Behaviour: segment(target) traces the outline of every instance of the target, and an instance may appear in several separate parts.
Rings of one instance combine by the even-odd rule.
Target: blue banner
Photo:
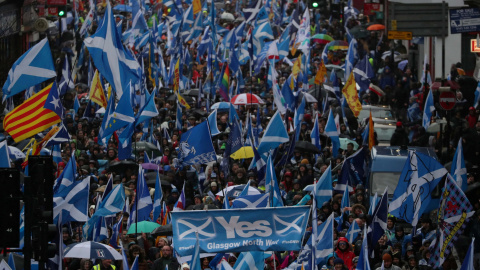
[[[172,212],[173,241],[175,249],[180,256],[192,255],[196,241],[195,232],[198,232],[200,251],[204,253],[252,251],[271,251],[300,250],[310,210],[309,206],[301,206],[297,207],[266,208],[252,209],[238,209],[198,211],[188,211]]]
[[[450,9],[450,18],[451,34],[466,32],[475,32],[480,31],[480,9],[476,8],[467,8],[465,9]]]

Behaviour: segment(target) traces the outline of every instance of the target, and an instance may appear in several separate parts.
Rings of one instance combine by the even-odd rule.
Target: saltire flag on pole
[[[378,244],[378,240],[384,235],[387,228],[388,206],[388,187],[386,187],[382,196],[374,211],[372,221],[370,225],[368,234],[369,235],[370,248],[371,252]]]
[[[330,164],[321,176],[317,183],[314,184],[314,188],[316,189],[315,194],[316,205],[318,206],[322,206],[324,202],[326,202],[330,200],[333,194],[332,183],[331,168]]]
[[[102,83],[99,76],[98,70],[95,71],[95,72],[92,80],[89,94],[90,100],[101,106],[104,108],[108,107],[107,106],[107,101],[102,84]]]
[[[43,131],[48,128],[60,122],[61,120],[60,116],[52,110],[45,108],[47,99],[53,84],[52,83],[17,107],[6,115],[3,122],[4,130],[8,132],[11,135],[15,142],[21,141]],[[63,107],[59,102],[57,106]]]
[[[53,210],[54,223],[59,222],[59,218],[61,214],[61,224],[65,224],[71,221],[80,222],[84,222],[88,220],[88,203],[90,183],[90,176],[81,181],[76,181],[65,188],[61,189],[54,193],[53,197],[53,201],[54,205]]]
[[[345,238],[347,238],[349,242],[350,243],[354,243],[358,236],[361,231],[361,230],[358,225],[356,221],[354,221],[350,226],[346,234],[345,233]]]
[[[109,2],[107,2],[107,6],[102,24],[92,36],[85,39],[84,43],[92,57],[95,64],[99,71],[112,86],[119,98],[123,95],[123,92],[128,92],[128,89],[125,91],[124,90],[130,82],[135,84],[139,79],[141,72],[139,63],[135,59],[130,53],[129,51],[124,49],[121,39],[117,32],[112,10]]]
[[[152,199],[149,192],[144,175],[144,170],[140,165],[139,167],[137,181],[136,191],[136,195],[138,199],[137,201],[136,216],[137,222],[148,220],[149,216],[153,209]]]
[[[62,75],[58,83],[59,93],[60,91],[60,96],[63,96],[70,89],[74,88],[74,83],[72,79],[71,68],[68,60],[68,56],[66,54],[65,57],[62,70]]]
[[[428,264],[435,269],[440,268],[448,257],[453,246],[463,232],[467,225],[469,220],[475,212],[471,204],[466,196],[453,178],[448,174],[445,184],[437,217],[438,227],[436,234],[436,238],[431,243],[430,248],[431,256]]]
[[[11,162],[9,154],[9,148],[5,139],[3,142],[0,142],[0,168],[10,168],[11,166]]]
[[[32,86],[39,84],[48,79],[57,76],[52,57],[51,50],[49,45],[48,38],[45,38],[31,48],[20,57],[13,65],[9,71],[7,79],[2,88],[3,94],[3,101],[12,96]]]
[[[279,111],[277,111],[271,119],[265,131],[259,146],[257,150],[260,155],[264,158],[265,157],[264,153],[265,153],[271,149],[275,149],[281,144],[289,141],[289,137],[287,131],[283,122]]]
[[[347,103],[355,116],[357,118],[359,114],[362,109],[362,106],[360,102],[358,97],[358,93],[356,88],[356,84],[353,72],[351,72],[342,90],[342,92],[346,99]]]
[[[468,186],[467,181],[467,173],[463,152],[462,138],[460,138],[457,147],[453,160],[452,159],[451,169],[450,173],[457,183],[460,188],[464,191],[466,190]]]
[[[163,198],[162,186],[161,185],[159,174],[158,170],[156,174],[155,188],[153,202],[153,222],[157,222],[157,220],[160,216],[162,211],[162,207],[161,202]]]
[[[334,157],[338,156],[338,152],[340,148],[340,144],[339,135],[336,126],[332,110],[330,110],[328,119],[325,130],[326,135],[330,138],[332,145],[332,154]]]
[[[367,237],[367,226],[365,226],[363,233],[363,239],[362,243],[361,248],[357,265],[356,270],[369,270],[371,269],[369,263],[368,253],[369,251]]]
[[[179,145],[179,153],[178,158],[180,162],[184,165],[188,165],[205,164],[212,161],[216,161],[216,155],[213,144],[211,138],[209,126],[208,121],[204,121],[186,132],[182,134],[181,139]]]
[[[318,235],[314,238],[316,238],[315,249],[314,247],[315,253],[315,259],[316,257],[315,263],[320,265],[323,261],[329,254],[333,253],[334,243],[334,238],[333,240],[334,232],[334,217],[333,212],[327,219],[327,220],[318,226],[317,229]]]
[[[389,213],[392,215],[402,219],[416,227],[420,217],[427,207],[431,200],[431,194],[440,181],[448,172],[438,161],[428,156],[418,152],[410,151],[406,161],[397,186],[392,199],[389,205]]]
[[[461,267],[460,270],[472,270],[476,269],[474,267],[474,245],[475,239],[473,236],[471,244],[466,255]]]
[[[232,208],[256,208],[267,207],[268,205],[269,194],[256,194],[254,195],[248,195],[238,196],[233,202]]]
[[[267,161],[267,168],[265,186],[265,192],[266,194],[270,194],[269,197],[269,206],[272,207],[283,207],[283,201],[281,196],[280,193],[278,182],[275,172],[273,162],[271,156],[272,155],[269,155]]]
[[[189,265],[190,266],[189,269],[192,270],[202,270],[202,266],[200,256],[200,252],[199,239],[198,232],[195,232],[196,238],[196,242],[192,256],[192,259]]]
[[[434,102],[432,94],[432,90],[430,90],[427,96],[427,98],[424,105],[424,109],[422,121],[422,126],[427,130],[431,123],[432,113],[435,109]]]
[[[240,253],[240,254],[233,268],[233,269],[238,270],[260,270],[264,269],[264,252],[258,251],[247,251],[249,252],[244,252]]]

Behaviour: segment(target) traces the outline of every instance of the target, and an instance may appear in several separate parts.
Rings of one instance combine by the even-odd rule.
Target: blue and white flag
[[[161,202],[163,198],[162,186],[161,185],[159,174],[158,170],[156,174],[155,189],[153,203],[153,222],[156,222],[162,211],[162,207]]]
[[[372,221],[368,229],[369,240],[370,246],[370,251],[372,251],[377,245],[380,238],[384,235],[387,228],[388,208],[388,187],[386,187],[384,192],[382,196],[373,213]]]
[[[316,264],[321,264],[324,259],[330,254],[333,253],[334,243],[333,234],[334,236],[334,217],[332,213],[325,222],[324,222],[317,227],[318,235],[314,238],[316,238],[315,251]]]
[[[69,186],[74,183],[76,179],[75,179],[77,172],[76,163],[74,154],[73,153],[61,174],[60,175],[56,180],[53,189],[54,194]]]
[[[8,98],[30,87],[38,84],[53,77],[57,76],[48,40],[48,38],[45,38],[31,48],[18,59],[15,62],[9,71],[7,79],[2,88],[3,92],[3,98],[4,102]]]
[[[361,91],[367,90],[369,87],[370,83],[370,79],[374,77],[375,75],[372,67],[368,59],[367,55],[365,55],[365,57],[357,63],[354,69],[353,69],[355,81],[359,86]]]
[[[461,187],[462,191],[466,190],[468,186],[467,179],[467,172],[464,159],[463,151],[462,138],[460,138],[457,147],[454,157],[452,161],[450,173],[457,183],[458,186]]]
[[[389,213],[392,215],[402,219],[416,227],[420,217],[427,207],[431,200],[431,194],[440,181],[448,172],[438,161],[428,156],[418,152],[409,151],[409,153],[389,207]]]
[[[267,161],[266,169],[265,188],[265,192],[266,194],[270,194],[269,197],[269,206],[272,207],[280,207],[284,206],[282,198],[280,194],[280,192],[278,182],[275,171],[271,155],[269,155]]]
[[[131,103],[131,98],[129,94],[122,95],[116,107],[113,111],[111,110],[116,96],[112,94],[109,101],[105,114],[101,129],[100,128],[99,136],[102,138],[106,138],[107,136],[112,134],[116,131],[130,124],[134,123],[135,119],[133,109]]]
[[[64,107],[61,102],[60,97],[59,89],[57,88],[57,84],[55,80],[52,85],[43,107],[56,113],[60,118],[61,119],[63,119],[65,114],[64,109]]]
[[[365,184],[365,171],[364,166],[367,153],[367,149],[362,147],[353,154],[346,159],[342,165],[341,171],[341,175],[338,183],[349,183],[350,186],[355,186],[358,184]],[[336,187],[336,190],[341,190],[343,191],[346,187]],[[350,189],[349,192],[353,192],[353,189]]]
[[[72,77],[70,64],[68,60],[68,56],[66,54],[65,57],[62,69],[62,75],[58,83],[58,87],[60,94],[60,96],[62,96],[70,89],[74,88],[75,86]]]
[[[254,44],[253,51],[254,55],[257,55],[262,49],[265,43],[265,39],[274,39],[273,32],[270,24],[268,20],[267,21],[255,27],[252,33],[253,37],[253,46]]]
[[[233,202],[232,208],[259,208],[266,207],[268,206],[269,196],[270,194],[267,193],[265,194],[245,195],[241,196],[239,195]]]
[[[137,218],[138,222],[144,221],[150,219],[150,213],[152,212],[153,206],[152,200],[146,183],[144,175],[144,170],[140,165],[139,167],[137,180],[136,193],[137,198],[138,196],[137,207]]]
[[[53,198],[53,203],[54,205],[53,210],[54,224],[58,223],[59,215],[62,215],[61,224],[65,224],[71,221],[80,222],[84,222],[88,220],[88,203],[90,183],[90,176],[80,181],[76,181],[65,188],[61,189],[54,193]]]
[[[136,118],[136,125],[138,125],[152,118],[157,116],[159,113],[156,107],[155,102],[155,96],[156,92],[154,89],[152,93],[146,103],[144,107],[142,107]]]
[[[321,150],[321,146],[320,135],[318,125],[318,115],[317,113],[314,121],[314,125],[313,127],[310,135],[311,139],[311,143],[319,149],[317,150]]]
[[[475,238],[472,238],[472,241],[470,246],[465,257],[461,267],[460,270],[472,270],[476,269],[474,267],[474,246]]]
[[[213,136],[217,135],[221,133],[218,129],[217,120],[217,110],[215,109],[208,117],[209,126],[210,128],[211,136]]]
[[[0,142],[0,168],[10,168],[11,166],[11,162],[9,152],[9,148],[5,139],[3,142]]]
[[[257,179],[259,184],[263,182],[265,180],[266,170],[266,164],[265,162],[255,147],[252,147],[254,154],[254,159],[252,159],[249,169],[250,170],[255,168],[257,172]]]
[[[345,212],[348,216],[349,212],[348,210],[344,211],[345,208],[350,207],[350,201],[348,189],[344,189],[344,192],[342,197],[341,204],[342,213]]]
[[[119,249],[118,241],[120,233],[119,231],[122,229],[123,216],[122,215],[118,222],[113,225],[112,230],[112,236],[111,236],[109,241],[109,245],[116,249]]]
[[[139,80],[141,72],[139,64],[127,49],[126,51],[123,46],[120,38],[117,33],[114,19],[112,9],[108,1],[103,23],[92,36],[85,39],[84,42],[96,66],[100,72],[112,86],[119,98],[122,97],[124,92],[128,92],[128,83],[135,83]]]
[[[434,99],[433,101],[432,91],[430,90],[427,96],[427,98],[424,105],[424,109],[422,121],[422,126],[427,130],[431,123],[432,113],[434,110],[435,112]]]
[[[72,139],[71,138],[65,126],[61,123],[60,122],[59,129],[48,141],[44,147],[50,147],[48,146],[58,145],[63,143],[68,142]]]
[[[369,251],[367,237],[367,226],[365,226],[363,234],[363,239],[358,261],[356,269],[359,270],[369,270],[371,269],[369,263],[369,257],[368,255]]]
[[[207,121],[204,121],[186,132],[182,134],[179,145],[179,158],[184,165],[205,164],[216,160],[216,155],[211,138],[209,126]]]
[[[176,129],[181,130],[182,130],[183,126],[182,119],[182,106],[180,104],[178,100],[177,99],[176,119],[175,123]]]
[[[356,221],[354,221],[350,226],[346,234],[345,235],[346,238],[348,239],[349,243],[356,243],[354,242],[358,235],[361,231],[361,230],[358,225]]]
[[[265,131],[257,151],[265,160],[266,158],[264,154],[272,149],[276,148],[281,144],[289,141],[289,137],[287,131],[283,122],[279,111],[277,111],[271,119]]]
[[[233,268],[236,270],[263,270],[264,268],[264,253],[259,251],[245,251],[247,252],[242,252],[237,259],[237,260]]]
[[[253,20],[257,17],[257,15],[261,8],[261,5],[262,1],[258,0],[255,2],[250,2],[250,5],[243,9],[243,12],[245,16],[246,20],[247,23]]]
[[[353,71],[355,63],[358,58],[357,43],[357,39],[353,39],[349,42],[349,46],[345,60],[345,74],[344,81],[346,82],[351,72]]]
[[[196,232],[196,242],[194,250],[193,249],[192,259],[189,265],[190,266],[190,270],[202,270],[202,265],[200,257],[200,247],[199,243],[198,232]]]
[[[317,206],[322,207],[323,203],[329,201],[331,198],[333,193],[332,186],[332,184],[331,165],[329,165],[315,185],[316,192],[315,193],[315,198]]]
[[[338,156],[338,152],[340,148],[340,144],[339,135],[336,126],[332,110],[330,110],[329,115],[329,117],[325,128],[325,132],[326,134],[330,139],[332,143],[332,154],[334,157]]]

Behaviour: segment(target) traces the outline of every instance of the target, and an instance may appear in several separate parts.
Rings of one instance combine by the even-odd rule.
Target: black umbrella
[[[135,162],[127,160],[121,160],[123,161],[114,162],[109,166],[108,171],[118,173],[118,174],[123,173],[128,169],[130,169],[134,171],[137,171],[138,169],[138,164],[135,163]]]
[[[295,150],[297,150],[301,152],[304,152],[316,154],[321,154],[321,152],[316,146],[309,142],[305,141],[297,141],[295,144]]]
[[[192,97],[194,96],[190,96],[182,95],[187,102],[188,104],[189,102],[189,104],[194,102],[196,100]],[[170,96],[169,96],[167,100],[168,101],[175,101],[176,99],[176,95],[174,94]]]
[[[369,36],[370,34],[368,30],[363,26],[359,25],[357,25],[349,30],[350,33],[353,37],[358,38],[365,38]]]
[[[201,116],[199,117],[204,117],[208,116],[208,113],[205,111],[201,109],[196,109],[192,111],[194,112],[193,113],[196,115]]]
[[[148,142],[142,141],[141,142],[137,142],[133,143],[134,147],[133,152],[138,154],[146,150],[147,154],[152,155],[152,153],[155,153],[156,156],[162,155],[159,149],[153,144]]]
[[[180,94],[183,96],[193,96],[197,97],[199,92],[199,89],[188,89],[190,90],[186,90],[182,93]]]
[[[151,232],[151,235],[156,236],[171,236],[173,235],[173,231],[172,224],[168,224],[159,227],[155,229]]]
[[[145,173],[146,181],[147,185],[154,186],[156,181],[156,172],[147,172],[149,173]],[[171,177],[161,174],[159,174],[160,180],[162,186],[170,186],[172,181]]]

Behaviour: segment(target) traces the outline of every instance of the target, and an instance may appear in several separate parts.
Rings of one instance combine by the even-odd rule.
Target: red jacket
[[[355,256],[354,252],[351,251],[352,249],[351,245],[345,237],[340,237],[337,243],[336,250],[337,257],[342,259],[344,262],[345,266],[349,269],[351,269],[353,265],[352,261]],[[338,243],[341,241],[343,241],[347,243],[347,249],[343,251],[338,247]]]

